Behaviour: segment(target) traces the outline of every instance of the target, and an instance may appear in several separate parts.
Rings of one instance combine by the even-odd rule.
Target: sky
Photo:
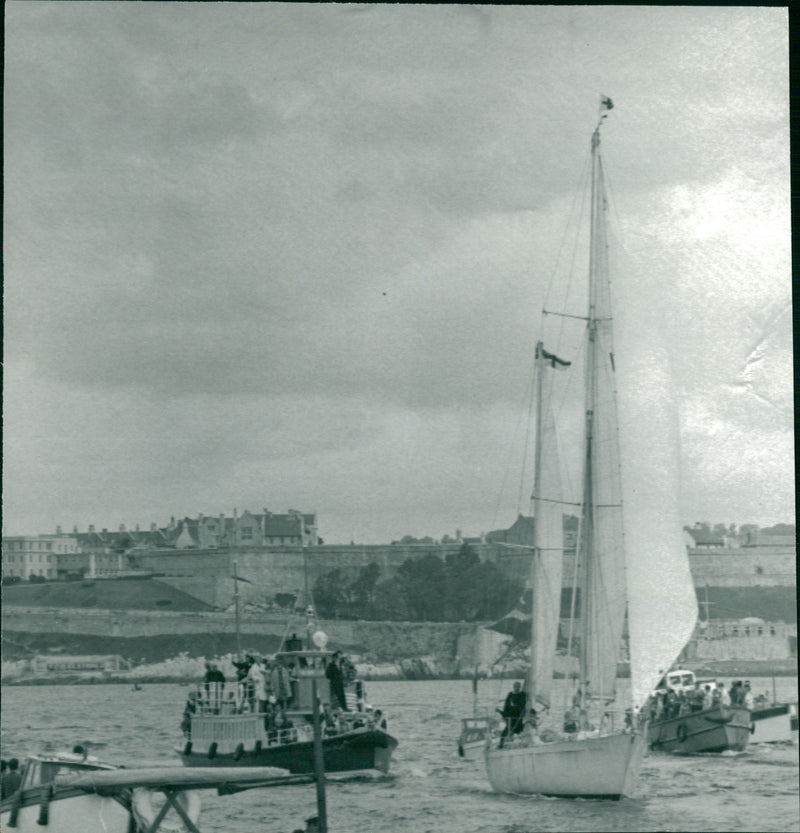
[[[4,535],[158,525],[187,515],[296,510],[315,513],[326,543],[385,543],[407,535],[439,537],[505,528],[530,507],[524,448],[532,356],[542,307],[563,249],[602,94],[614,99],[603,128],[604,161],[623,265],[636,279],[627,297],[633,330],[661,334],[657,353],[643,340],[639,352],[657,368],[678,423],[681,520],[771,525],[794,520],[794,492],[790,238],[788,28],[786,9],[749,7],[539,6],[66,2],[8,2],[5,7]]]

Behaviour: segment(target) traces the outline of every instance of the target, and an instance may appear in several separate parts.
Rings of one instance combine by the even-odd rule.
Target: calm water
[[[351,778],[327,784],[328,828],[336,833],[520,833],[557,831],[800,831],[800,810],[798,806],[798,748],[790,746],[751,746],[745,753],[687,758],[651,755],[643,763],[640,798],[610,802],[503,796],[490,791],[481,760],[469,762],[458,758],[456,748],[460,717],[472,713],[472,696],[469,681],[370,683],[369,700],[389,713],[389,730],[399,739],[391,775]],[[138,693],[123,685],[6,687],[2,702],[2,757],[23,757],[27,752],[63,750],[79,742],[88,743],[99,758],[115,763],[142,764],[178,764],[172,747],[182,742],[178,725],[188,689],[175,685],[148,685]],[[218,797],[211,791],[204,792],[200,829],[222,833],[290,833],[316,812],[315,787],[311,784]],[[491,706],[503,698],[510,684],[501,680],[482,683],[481,704]],[[797,700],[797,679],[777,678],[777,698]],[[753,679],[755,693],[773,688],[771,679]]]

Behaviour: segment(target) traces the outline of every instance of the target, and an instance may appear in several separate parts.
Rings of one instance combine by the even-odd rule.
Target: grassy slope
[[[32,607],[79,608],[114,610],[210,611],[214,608],[192,596],[160,582],[144,579],[127,580],[90,580],[71,582],[51,582],[40,584],[5,585],[2,589],[2,600],[4,605]]]

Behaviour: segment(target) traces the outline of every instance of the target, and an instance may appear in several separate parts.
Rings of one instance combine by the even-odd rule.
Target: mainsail
[[[533,494],[534,516],[534,553],[531,570],[532,604],[531,661],[528,689],[532,707],[537,709],[540,704],[549,709],[559,623],[563,565],[563,508],[559,452],[552,405],[552,383],[544,378],[550,375],[557,362],[564,362],[545,352],[541,341],[537,346],[536,359],[536,386],[537,392],[535,481]]]
[[[605,196],[602,163],[599,154],[594,152],[592,156],[592,174],[590,284],[587,342],[584,482],[579,555],[582,571],[581,683],[589,696],[611,700],[615,699],[615,681],[626,606],[620,461],[617,422],[615,372],[605,218]],[[593,151],[599,142],[599,128],[593,137]]]

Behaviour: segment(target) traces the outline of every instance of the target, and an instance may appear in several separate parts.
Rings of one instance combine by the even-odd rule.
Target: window
[[[248,526],[249,527],[241,527],[240,535],[242,540],[253,540],[253,528]]]

